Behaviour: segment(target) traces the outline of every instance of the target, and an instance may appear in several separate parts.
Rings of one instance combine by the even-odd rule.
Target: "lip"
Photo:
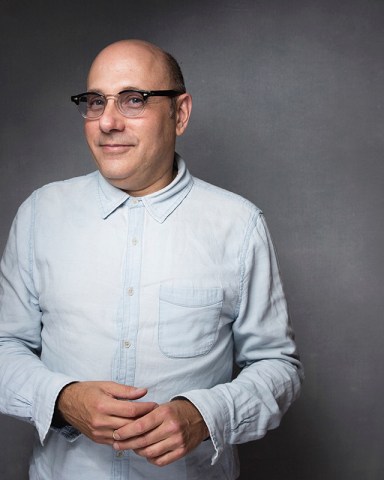
[[[133,145],[129,144],[101,144],[100,147],[105,153],[118,153],[125,152],[133,147]]]

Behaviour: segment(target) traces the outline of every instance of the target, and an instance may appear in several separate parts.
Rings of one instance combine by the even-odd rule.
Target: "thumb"
[[[117,399],[128,400],[133,400],[138,399],[146,395],[148,389],[144,388],[137,387],[111,382],[110,387],[108,393]]]

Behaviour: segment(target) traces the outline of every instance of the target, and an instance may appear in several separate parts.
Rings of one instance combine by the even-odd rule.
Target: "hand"
[[[117,441],[112,446],[117,450],[133,449],[138,455],[145,457],[149,462],[158,466],[164,466],[184,456],[209,436],[209,431],[200,413],[192,403],[185,399],[179,399],[162,405],[140,418],[114,431],[114,437]]]
[[[146,389],[123,385],[113,382],[79,382],[70,384],[60,392],[57,402],[57,407],[63,418],[71,425],[95,442],[112,445],[114,441],[113,436],[114,431],[142,416],[147,414],[158,406],[153,402],[130,402],[142,397],[147,393]]]

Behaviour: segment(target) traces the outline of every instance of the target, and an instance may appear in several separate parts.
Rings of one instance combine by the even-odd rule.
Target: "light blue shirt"
[[[149,480],[233,480],[239,475],[235,444],[258,439],[269,429],[277,427],[283,414],[298,395],[301,381],[301,365],[297,355],[273,246],[261,211],[245,199],[192,177],[178,156],[178,174],[172,183],[162,190],[141,198],[132,197],[111,185],[98,173],[48,185],[36,191],[22,204],[14,221],[1,264],[0,306],[0,411],[33,422],[37,431],[29,477],[35,480],[105,480],[110,479]],[[177,396],[186,397],[199,409],[209,429],[210,438],[184,458],[166,467],[156,467],[131,451],[116,452],[109,446],[96,444],[70,427],[60,431],[50,428],[57,394],[70,381],[107,380],[148,388],[148,394],[142,400],[164,403]],[[232,381],[233,356],[243,371]]]

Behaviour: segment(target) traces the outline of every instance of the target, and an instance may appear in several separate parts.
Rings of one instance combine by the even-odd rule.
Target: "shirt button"
[[[116,453],[116,457],[119,458],[123,457],[124,453],[123,451],[119,451]]]
[[[132,201],[133,205],[137,205],[139,202],[139,200],[137,199],[133,199]]]
[[[129,296],[133,296],[134,292],[134,290],[131,286],[129,289],[128,287],[128,294]]]
[[[132,344],[131,343],[129,340],[124,340],[123,343],[124,348],[130,348]]]
[[[132,245],[135,246],[138,244],[138,240],[135,238],[133,238],[132,241]]]

